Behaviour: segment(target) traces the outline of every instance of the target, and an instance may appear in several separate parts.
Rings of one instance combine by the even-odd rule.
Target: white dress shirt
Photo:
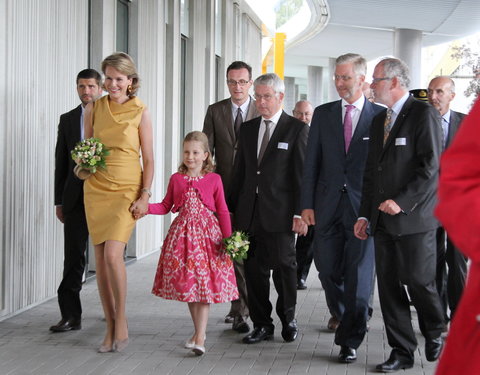
[[[271,121],[270,128],[270,139],[275,129],[280,117],[282,114],[283,110],[281,108],[277,113],[273,115],[270,119],[265,119],[262,115],[262,117],[259,130],[257,144],[257,158],[260,151],[260,149],[264,133],[265,133],[266,127],[265,122],[263,121],[267,120]]]

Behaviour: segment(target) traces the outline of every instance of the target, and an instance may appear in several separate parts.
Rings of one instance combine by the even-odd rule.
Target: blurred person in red
[[[467,282],[463,295],[451,325],[445,348],[436,371],[436,375],[467,374],[480,374],[480,362],[475,360],[480,352],[480,233],[480,169],[480,101],[478,99],[471,112],[465,119],[453,143],[444,153],[441,162],[441,171],[439,189],[439,203],[436,209],[436,214],[454,243],[471,261]]]

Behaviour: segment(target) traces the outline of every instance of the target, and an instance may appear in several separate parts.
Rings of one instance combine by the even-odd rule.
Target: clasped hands
[[[382,212],[393,216],[398,214],[403,211],[400,206],[392,199],[387,199],[379,205],[378,209]],[[364,240],[368,238],[367,230],[368,226],[368,222],[365,218],[361,218],[357,220],[354,226],[354,234],[358,239]]]
[[[139,198],[131,204],[129,210],[134,218],[136,220],[140,219],[146,215],[148,211],[148,199],[146,200],[142,198]]]
[[[308,230],[308,226],[313,225],[315,225],[314,213],[314,209],[304,209],[301,214],[301,218],[296,217],[294,218],[292,230],[300,236],[304,236],[307,234]]]

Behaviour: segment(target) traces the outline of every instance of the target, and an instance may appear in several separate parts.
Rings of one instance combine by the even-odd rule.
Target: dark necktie
[[[346,110],[344,120],[344,133],[345,147],[345,151],[347,154],[349,147],[352,137],[352,131],[353,127],[351,114],[353,109],[356,107],[352,105],[346,105]]]
[[[270,129],[271,121],[269,120],[264,120],[265,126],[265,132],[262,139],[260,149],[258,156],[257,164],[259,165],[262,159],[268,144],[270,137]]]
[[[237,113],[234,123],[234,127],[235,137],[237,140],[239,136],[240,127],[243,122],[242,113],[240,106],[239,108],[238,106]]]
[[[388,138],[390,132],[393,126],[392,120],[391,116],[392,117],[393,110],[390,108],[388,108],[386,114],[386,116],[384,124],[384,137],[383,144],[384,146]]]

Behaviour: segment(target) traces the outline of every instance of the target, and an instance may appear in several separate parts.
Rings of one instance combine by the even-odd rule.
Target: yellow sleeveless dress
[[[93,117],[93,133],[108,149],[110,153],[106,158],[106,169],[99,169],[84,182],[84,199],[88,228],[93,244],[99,244],[109,240],[115,240],[127,243],[136,222],[129,211],[132,202],[138,198],[142,183],[142,170],[140,162],[140,149],[139,126],[145,105],[137,97],[133,97],[125,103],[119,104],[109,100],[108,95],[94,102]]]

